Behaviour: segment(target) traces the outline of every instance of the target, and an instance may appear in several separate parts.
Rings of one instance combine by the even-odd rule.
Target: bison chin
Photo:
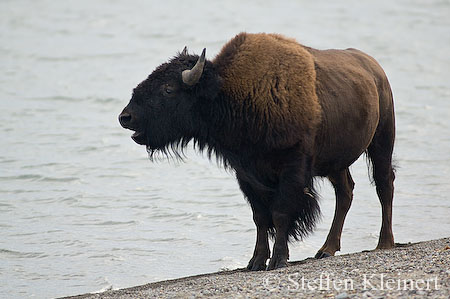
[[[149,142],[146,143],[146,148],[149,158],[151,161],[167,159],[181,160],[182,161],[185,156],[184,149],[192,138],[179,138],[179,139],[163,144],[162,143],[158,144]]]
[[[143,132],[135,132],[131,137],[137,144],[142,145],[147,145],[147,137],[145,133]]]

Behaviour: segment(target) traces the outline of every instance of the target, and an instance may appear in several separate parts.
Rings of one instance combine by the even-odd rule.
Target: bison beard
[[[334,186],[336,194],[336,208],[332,226],[324,244],[316,255],[317,259],[332,255],[340,249],[340,238],[345,217],[352,201],[353,181],[348,168],[362,153],[366,151],[373,165],[373,177],[382,207],[382,224],[377,248],[390,248],[394,246],[392,231],[392,203],[394,174],[391,161],[395,132],[393,102],[390,87],[384,72],[373,58],[355,49],[322,51],[302,46],[295,41],[276,34],[251,34],[241,33],[225,45],[213,61],[205,60],[205,49],[201,56],[189,55],[186,48],[169,62],[161,65],[145,80],[135,88],[132,98],[119,117],[121,126],[136,131],[133,139],[140,144],[145,144],[151,160],[158,159],[157,152],[181,160],[184,156],[183,150],[191,140],[199,151],[206,152],[209,158],[215,157],[224,167],[234,171],[240,187],[252,209],[257,232],[254,254],[248,265],[249,270],[274,269],[287,266],[289,240],[300,240],[313,230],[320,213],[313,182],[314,176],[327,177]],[[268,241],[269,234],[275,240],[271,256]]]

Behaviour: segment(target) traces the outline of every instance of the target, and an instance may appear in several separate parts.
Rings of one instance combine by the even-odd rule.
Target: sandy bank
[[[436,240],[411,244],[390,250],[362,252],[338,256],[319,260],[309,259],[291,263],[289,267],[279,270],[270,271],[250,272],[241,269],[195,276],[153,283],[135,287],[96,294],[88,294],[76,296],[70,298],[189,298],[196,297],[233,298],[260,298],[264,297],[277,298],[306,297],[323,298],[363,298],[367,297],[384,298],[420,298],[424,297],[443,298],[450,298],[450,238]]]

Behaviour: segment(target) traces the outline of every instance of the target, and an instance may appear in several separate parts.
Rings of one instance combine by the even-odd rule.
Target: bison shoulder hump
[[[214,61],[223,80],[223,90],[230,98],[239,103],[252,106],[252,112],[258,114],[258,119],[265,121],[272,127],[278,131],[282,128],[293,127],[297,130],[310,129],[319,123],[321,110],[315,89],[316,79],[314,60],[311,54],[301,45],[294,40],[277,34],[253,34],[241,33],[234,38],[225,45]]]

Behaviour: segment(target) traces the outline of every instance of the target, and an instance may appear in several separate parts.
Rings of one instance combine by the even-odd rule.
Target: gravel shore
[[[450,237],[438,240],[402,245],[394,249],[362,252],[331,257],[319,260],[311,259],[290,263],[289,267],[280,270],[251,272],[241,269],[201,275],[147,284],[131,288],[77,296],[69,298],[190,298],[204,297],[223,298],[291,298],[295,297],[312,298],[419,298],[427,297],[438,298],[450,298]]]

